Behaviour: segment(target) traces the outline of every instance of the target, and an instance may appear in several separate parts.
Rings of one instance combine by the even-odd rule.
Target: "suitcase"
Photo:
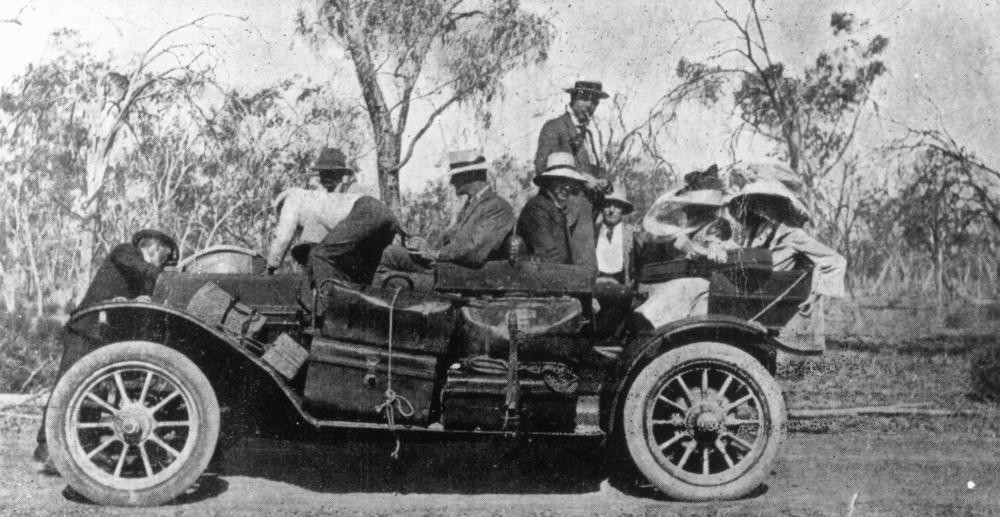
[[[205,283],[192,295],[186,306],[186,311],[210,325],[221,328],[231,334],[242,336],[252,336],[260,332],[268,320],[254,309],[240,302],[214,282],[209,281]]]
[[[373,422],[385,420],[385,415],[377,409],[387,399],[389,351],[382,347],[353,343],[348,343],[314,336],[311,346],[305,384],[305,405],[315,416]],[[392,350],[392,391],[412,405],[413,411],[410,416],[397,411],[394,416],[396,423],[413,424],[426,424],[430,420],[435,391],[435,383],[438,359],[433,355],[416,354]]]
[[[328,338],[385,346],[388,341],[390,306],[392,306],[394,348],[415,352],[435,354],[446,354],[449,348],[456,316],[451,300],[430,292],[402,290],[397,293],[395,289],[371,287],[358,290],[334,284],[322,297],[323,335]]]
[[[504,423],[507,380],[505,375],[494,375],[472,374],[454,370],[448,372],[448,377],[442,392],[442,423],[446,429],[467,430],[503,430]],[[575,429],[577,395],[569,396],[558,393],[549,387],[543,379],[521,377],[520,384],[521,389],[519,430],[530,431],[571,432]]]

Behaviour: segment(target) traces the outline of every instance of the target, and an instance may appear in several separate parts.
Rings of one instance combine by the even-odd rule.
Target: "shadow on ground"
[[[356,441],[291,442],[261,439],[246,439],[226,452],[221,475],[264,478],[296,485],[312,491],[335,493],[361,492],[495,494],[582,493],[595,492],[609,475],[603,450],[597,440],[555,440],[531,441],[497,438],[427,443],[402,440],[398,460],[389,457],[395,445],[392,441]]]

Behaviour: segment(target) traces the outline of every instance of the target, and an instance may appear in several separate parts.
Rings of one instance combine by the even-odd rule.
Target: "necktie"
[[[612,240],[615,226],[607,226],[606,224],[606,231],[607,239],[610,243]]]

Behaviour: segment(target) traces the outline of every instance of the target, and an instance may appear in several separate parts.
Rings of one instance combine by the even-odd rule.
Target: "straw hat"
[[[543,186],[548,179],[558,178],[568,179],[582,183],[587,183],[587,178],[578,172],[575,165],[575,159],[572,154],[565,152],[554,152],[547,157],[546,168],[541,174],[537,175],[533,178],[533,182],[539,186]]]
[[[770,178],[761,178],[746,184],[739,192],[730,197],[727,204],[731,207],[741,204],[751,205],[756,204],[763,204],[777,208],[778,217],[789,223],[800,225],[810,219],[809,212],[805,205],[794,192],[779,180]]]
[[[595,99],[604,99],[610,97],[607,93],[603,91],[602,83],[598,81],[586,80],[579,81],[576,81],[572,88],[564,88],[564,91],[573,95],[579,95],[588,96]]]
[[[486,172],[487,168],[486,159],[480,149],[466,149],[462,150],[448,152],[449,171],[451,178],[461,173],[479,171]]]

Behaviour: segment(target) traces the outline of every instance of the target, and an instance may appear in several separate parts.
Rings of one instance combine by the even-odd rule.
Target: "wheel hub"
[[[701,404],[691,408],[688,412],[685,420],[687,429],[692,436],[702,442],[715,440],[723,429],[723,425],[725,418],[721,408],[716,405],[708,404]]]
[[[114,428],[123,441],[132,445],[140,443],[147,439],[154,426],[152,417],[149,413],[148,409],[141,405],[129,405],[119,411],[114,417]]]

